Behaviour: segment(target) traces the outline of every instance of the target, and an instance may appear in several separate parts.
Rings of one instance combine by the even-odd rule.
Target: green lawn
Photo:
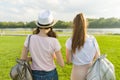
[[[25,38],[25,36],[0,36],[0,80],[11,80],[9,76],[9,72],[11,67],[14,65],[15,65],[15,61],[17,57],[18,59],[20,56],[23,45]],[[120,56],[120,35],[95,35],[96,38],[98,42],[100,47],[101,53],[103,53],[107,54],[107,58],[114,64],[115,68],[116,75],[117,79],[115,80],[120,80],[120,64],[119,60]],[[70,76],[72,65],[65,65],[65,67],[64,68],[60,68],[57,63],[56,66],[57,64],[57,68],[59,76],[59,80],[70,80]],[[65,61],[66,63],[65,56],[65,45],[66,39],[69,37],[60,37],[58,38],[61,44],[62,48],[62,53]]]

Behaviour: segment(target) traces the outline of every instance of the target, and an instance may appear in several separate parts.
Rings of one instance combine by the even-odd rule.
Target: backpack
[[[86,79],[87,80],[116,80],[114,68],[114,66],[106,57],[106,55],[102,55],[97,59],[96,60],[90,68],[89,67],[88,73]]]
[[[10,76],[12,79],[13,80],[33,80],[32,76],[32,72],[30,66],[28,62],[24,60],[17,59],[16,62],[18,63],[13,67],[12,67],[10,72]]]

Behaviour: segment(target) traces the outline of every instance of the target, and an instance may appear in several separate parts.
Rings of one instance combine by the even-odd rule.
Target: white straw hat
[[[51,27],[57,22],[55,21],[51,11],[49,10],[44,10],[39,14],[38,19],[36,23],[38,27],[42,28],[46,28]]]

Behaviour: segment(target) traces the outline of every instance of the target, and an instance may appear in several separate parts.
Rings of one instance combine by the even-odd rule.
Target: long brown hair
[[[71,45],[72,49],[72,53],[75,53],[76,52],[76,48],[78,48],[80,50],[83,45],[84,45],[86,33],[86,21],[82,13],[78,14],[77,14],[73,21],[73,29],[72,42],[72,47]]]
[[[57,36],[55,32],[54,32],[52,27],[48,27],[49,28],[44,28],[45,29],[49,29],[50,28],[50,31],[46,34],[50,37],[58,38],[57,37]],[[37,34],[41,31],[39,30],[43,28],[38,27],[37,27],[33,32],[33,34]]]

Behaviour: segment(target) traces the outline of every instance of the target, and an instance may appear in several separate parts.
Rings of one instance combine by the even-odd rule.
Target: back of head
[[[56,38],[57,37],[56,34],[52,29],[53,26],[55,25],[56,21],[53,16],[51,11],[49,10],[42,10],[38,16],[38,18],[36,22],[37,27],[36,30],[33,31],[33,34],[38,34],[40,31],[40,29],[49,29],[50,27],[50,31],[46,34],[50,37],[55,37]]]
[[[73,21],[73,29],[72,42],[72,52],[75,53],[77,47],[79,49],[84,45],[86,33],[86,21],[82,13],[80,13],[76,15]]]
[[[36,23],[38,27],[42,28],[46,28],[51,27],[56,23],[53,16],[51,11],[49,10],[42,10],[38,16],[38,19]]]

